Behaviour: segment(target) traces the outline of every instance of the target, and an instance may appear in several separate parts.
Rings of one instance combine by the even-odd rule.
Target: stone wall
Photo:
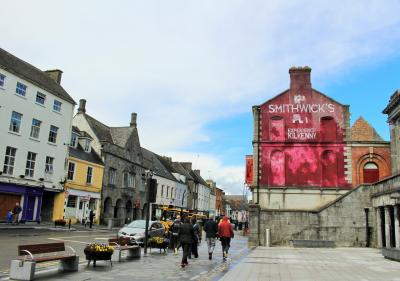
[[[367,230],[365,209],[370,210],[371,205],[370,196],[370,185],[363,185],[351,191],[324,207],[317,211],[275,210],[259,210],[256,205],[250,205],[250,227],[249,246],[261,245],[265,245],[265,235],[266,229],[270,229],[271,241],[271,245],[291,245],[291,240],[296,239],[327,240],[335,241],[337,246],[367,246],[366,236]],[[374,212],[369,211],[369,232],[373,233]],[[372,246],[376,245],[376,238],[371,234],[369,242]],[[259,227],[260,233],[258,233],[258,223]]]

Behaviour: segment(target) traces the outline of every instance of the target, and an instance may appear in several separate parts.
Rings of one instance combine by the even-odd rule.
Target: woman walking
[[[193,227],[190,223],[189,219],[184,217],[183,222],[179,228],[179,239],[183,250],[183,254],[181,263],[181,267],[185,267],[188,263],[187,259],[189,254],[191,250],[191,246],[194,240],[194,231]]]
[[[234,233],[233,228],[230,222],[226,216],[224,216],[221,223],[220,223],[218,227],[218,231],[220,238],[221,243],[223,252],[223,256],[224,260],[228,257],[228,250],[229,252],[231,238],[235,237],[234,236]]]

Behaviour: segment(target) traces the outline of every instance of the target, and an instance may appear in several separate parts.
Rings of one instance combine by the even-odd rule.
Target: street
[[[106,243],[109,238],[116,236],[116,230],[103,230],[99,229],[93,230],[59,231],[52,231],[41,229],[32,229],[8,230],[0,229],[0,280],[8,280],[9,266],[10,260],[16,257],[17,250],[17,246],[23,244],[46,243],[60,241],[64,241],[66,245],[73,247],[80,256],[80,265],[79,272],[65,273],[59,273],[56,269],[57,262],[53,262],[38,264],[37,269],[36,280],[132,280],[132,277],[137,280],[218,280],[230,267],[235,265],[240,259],[247,255],[249,251],[247,247],[247,238],[242,236],[237,233],[236,237],[232,241],[230,255],[227,261],[223,263],[221,248],[219,241],[217,241],[213,260],[209,262],[207,252],[207,244],[203,241],[199,248],[199,258],[189,260],[189,266],[183,269],[180,266],[182,251],[176,256],[172,252],[164,253],[160,253],[158,249],[149,250],[147,256],[142,255],[141,260],[134,260],[124,261],[120,263],[114,263],[112,268],[109,262],[99,261],[96,268],[88,267],[83,251],[86,244],[91,242]]]

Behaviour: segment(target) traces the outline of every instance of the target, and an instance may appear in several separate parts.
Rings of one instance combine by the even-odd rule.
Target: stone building
[[[310,76],[311,68],[293,68],[289,70],[291,80],[290,89],[273,98],[260,106],[253,107],[254,119],[254,132],[253,179],[250,186],[253,194],[253,204],[249,205],[250,215],[250,245],[265,245],[265,237],[266,229],[270,229],[272,245],[289,245],[293,239],[315,239],[335,241],[337,246],[375,246],[379,244],[379,238],[376,233],[376,222],[377,213],[372,198],[376,197],[376,190],[384,189],[385,181],[392,182],[390,166],[393,172],[393,145],[392,149],[392,163],[390,163],[390,147],[363,118],[359,118],[351,128],[349,124],[349,107],[342,105],[323,94],[311,88]],[[395,217],[395,208],[388,208],[385,222],[387,225],[388,217]],[[396,129],[392,126],[392,146]],[[381,224],[384,217],[381,209]],[[391,124],[397,123],[390,118]],[[370,183],[380,181],[373,185]]]
[[[86,100],[80,100],[79,108],[77,113],[73,119],[73,124],[81,130],[86,132],[93,138],[92,148],[102,159],[104,163],[104,172],[102,192],[101,212],[100,219],[102,223],[109,223],[110,220],[114,226],[120,226],[129,221],[143,217],[146,190],[145,186],[145,168],[143,165],[143,158],[140,145],[136,121],[136,113],[132,113],[130,125],[125,127],[110,127],[97,120],[86,113]]]

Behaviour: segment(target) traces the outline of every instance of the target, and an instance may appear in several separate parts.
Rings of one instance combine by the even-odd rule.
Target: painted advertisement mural
[[[298,80],[292,78],[291,88],[260,106],[260,158],[261,166],[260,185],[272,187],[290,186],[331,187],[350,187],[345,179],[344,138],[344,126],[347,107],[342,105],[321,93],[312,89],[310,84],[306,83],[309,79],[306,74]]]

